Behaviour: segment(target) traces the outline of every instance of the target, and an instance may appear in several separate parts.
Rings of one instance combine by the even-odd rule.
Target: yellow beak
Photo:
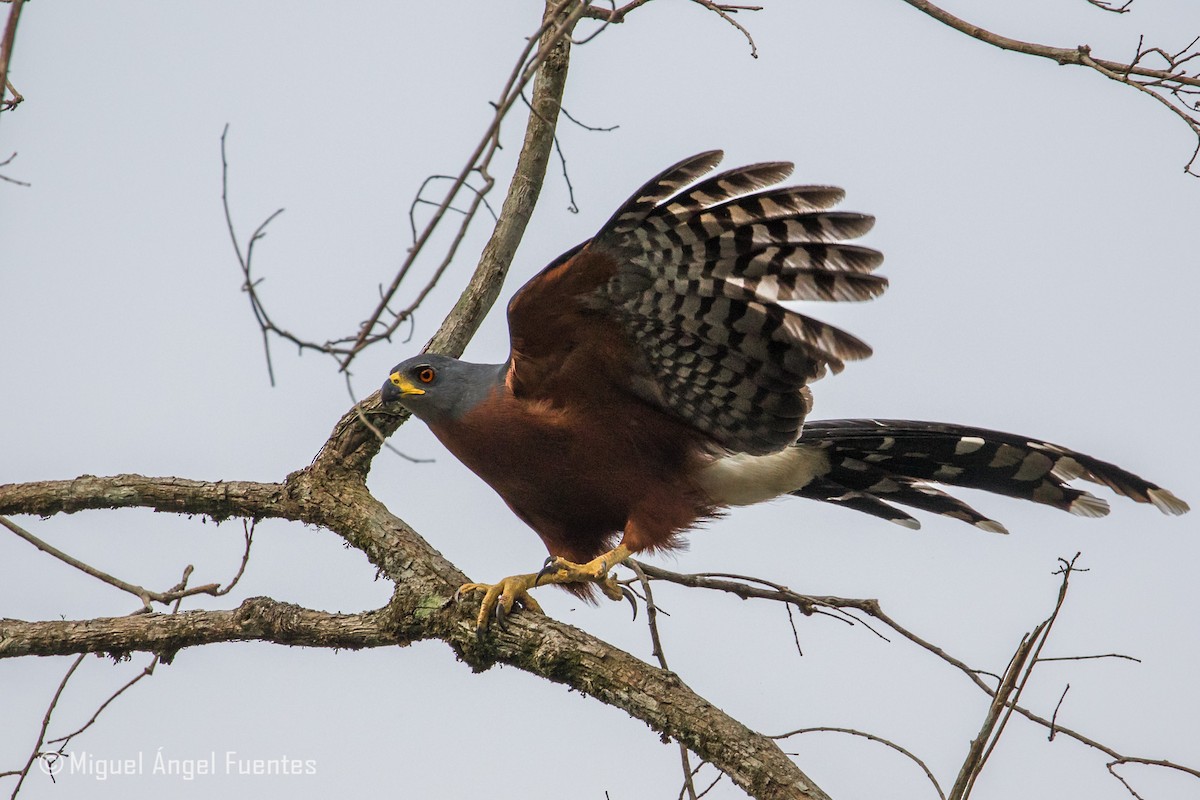
[[[389,379],[392,385],[398,389],[401,395],[420,395],[425,394],[425,390],[419,388],[408,380],[398,372],[390,374]]]

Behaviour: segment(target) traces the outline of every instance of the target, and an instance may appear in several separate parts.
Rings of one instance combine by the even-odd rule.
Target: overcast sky
[[[228,122],[231,202],[242,235],[283,206],[257,256],[263,296],[279,323],[317,341],[354,333],[410,244],[408,205],[427,174],[458,172],[491,116],[493,101],[540,13],[540,3],[317,4],[39,2],[25,6],[10,77],[27,100],[0,120],[0,158],[19,153],[3,173],[33,185],[0,184],[0,483],[119,473],[275,481],[308,464],[351,399],[333,361],[276,344],[273,389],[222,218],[219,137]],[[795,160],[797,181],[845,186],[847,208],[879,217],[866,243],[883,251],[892,288],[872,304],[805,309],[872,343],[875,356],[815,385],[816,418],[878,416],[967,423],[1045,438],[1112,461],[1200,502],[1195,419],[1200,180],[1182,174],[1195,138],[1155,101],[1094,74],[992,49],[937,24],[898,0],[768,3],[766,11],[737,17],[754,33],[759,59],[734,28],[694,4],[660,0],[574,51],[566,109],[606,134],[559,126],[579,213],[573,213],[556,163],[502,297],[564,250],[591,235],[629,193],[664,166],[702,149],[725,148],[728,163]],[[25,798],[385,795],[397,797],[675,798],[679,784],[678,750],[623,713],[506,667],[473,676],[440,642],[340,654],[242,643],[187,650],[114,705],[71,749],[100,759],[153,758],[295,758],[315,761],[317,774],[287,778],[139,776],[30,776]],[[1004,498],[963,494],[1013,532],[1007,538],[925,515],[920,532],[795,498],[737,512],[691,536],[690,551],[657,562],[676,570],[751,573],[811,593],[878,598],[895,618],[977,668],[1001,672],[1021,636],[1049,613],[1057,591],[1056,560],[1082,551],[1081,566],[1047,654],[1129,653],[1142,659],[1045,664],[1022,699],[1046,715],[1070,683],[1058,720],[1129,754],[1200,765],[1196,570],[1200,515],[1172,518],[1113,496],[1113,515],[1092,521]],[[929,653],[820,616],[799,620],[800,657],[782,607],[659,587],[665,654],[688,685],[751,727],[769,733],[820,725],[866,728],[920,754],[948,787],[986,712],[986,697]],[[477,581],[531,570],[545,557],[541,542],[416,422],[395,434],[397,447],[435,463],[415,465],[384,452],[370,475],[373,492]],[[241,526],[126,510],[18,521],[40,537],[126,580],[165,589],[192,563],[196,582],[228,580],[241,557]],[[364,557],[330,532],[266,521],[238,591],[186,607],[228,608],[256,594],[336,612],[377,608],[390,594]],[[1082,0],[960,0],[949,9],[1002,34],[1126,59],[1144,32],[1148,43],[1179,50],[1200,32],[1200,7],[1190,1],[1136,2],[1130,15],[1103,14]],[[978,785],[975,797],[1128,797],[1097,754],[1014,719]],[[122,615],[135,609],[130,597],[75,573],[12,536],[0,536],[0,617],[48,619]],[[865,740],[817,733],[784,746],[834,798],[934,798],[914,765]],[[0,772],[23,764],[68,659],[0,660]],[[364,397],[433,333],[488,234],[481,223],[417,318],[411,340],[368,351],[354,365],[353,390]],[[649,660],[648,634],[622,604],[590,609],[557,590],[539,592],[546,611]],[[50,735],[72,731],[147,659],[124,665],[88,658],[59,708]],[[1198,782],[1130,767],[1125,770],[1146,798],[1196,797]],[[501,361],[508,352],[502,313],[495,312],[466,352],[473,361]],[[514,114],[495,173],[510,175],[524,120]],[[741,797],[727,781],[709,797]]]

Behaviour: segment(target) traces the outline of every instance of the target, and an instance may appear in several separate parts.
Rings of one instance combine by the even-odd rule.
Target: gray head
[[[398,402],[418,417],[427,422],[459,419],[485,399],[490,392],[503,382],[506,365],[483,365],[470,363],[435,354],[422,354],[408,359],[395,366],[381,389],[381,398],[384,403]]]

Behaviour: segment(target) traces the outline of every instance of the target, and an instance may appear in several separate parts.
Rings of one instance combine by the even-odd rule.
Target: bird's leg
[[[624,596],[620,587],[611,571],[630,557],[631,551],[622,543],[613,549],[584,564],[578,564],[559,557],[550,557],[537,575],[535,586],[547,583],[575,583],[594,582],[606,596],[614,600],[621,600]]]
[[[528,592],[534,587],[547,584],[594,583],[611,599],[620,600],[627,596],[610,571],[630,557],[631,551],[622,543],[612,550],[584,564],[579,564],[555,557],[549,558],[542,570],[537,573],[510,576],[495,584],[468,583],[459,588],[455,598],[480,590],[485,593],[476,621],[477,631],[481,632],[486,629],[492,616],[502,622],[517,603],[541,614],[541,608]]]

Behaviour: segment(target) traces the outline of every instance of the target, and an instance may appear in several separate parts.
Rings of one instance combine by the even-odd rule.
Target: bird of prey
[[[791,163],[758,163],[706,177],[722,161],[720,150],[685,158],[642,186],[593,237],[557,258],[517,292],[507,307],[512,352],[504,365],[475,364],[428,353],[397,364],[382,387],[382,401],[399,403],[425,422],[445,447],[494,489],[541,538],[551,555],[542,570],[489,584],[466,584],[460,592],[484,592],[476,623],[482,632],[493,615],[503,618],[515,605],[539,609],[527,590],[543,583],[556,583],[587,597],[595,586],[615,600],[623,596],[611,570],[635,553],[672,548],[691,527],[727,509],[789,494],[839,505],[914,528],[919,522],[896,505],[960,519],[988,532],[1006,529],[933,484],[975,488],[1038,502],[1084,516],[1104,516],[1108,503],[1068,483],[1082,478],[1173,515],[1189,510],[1173,493],[1110,463],[1030,437],[950,424],[882,419],[808,421],[811,382],[871,353],[865,342],[782,304],[791,301],[856,301],[877,297],[888,283],[873,271],[883,262],[878,251],[848,242],[871,229],[873,217],[833,209],[844,193],[829,186],[775,186],[791,174]]]

